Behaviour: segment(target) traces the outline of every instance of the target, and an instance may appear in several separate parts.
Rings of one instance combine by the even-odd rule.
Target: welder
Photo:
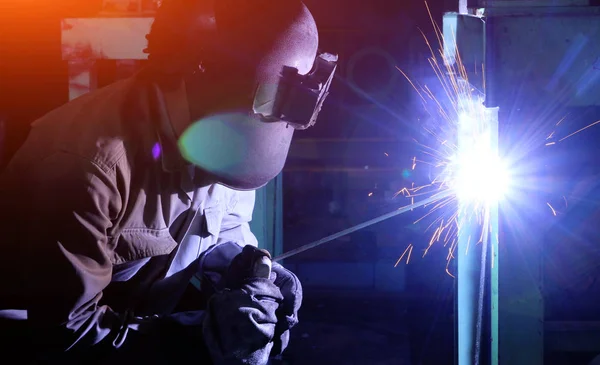
[[[249,228],[257,190],[281,172],[294,131],[314,125],[336,70],[337,56],[318,52],[318,31],[311,13],[300,0],[163,0],[148,36],[148,65],[135,75],[76,99],[35,121],[27,139],[0,177],[1,228],[0,283],[0,354],[17,356],[7,363],[167,363],[264,364],[287,348],[290,330],[297,322],[303,293],[298,278],[279,264],[271,263]]]

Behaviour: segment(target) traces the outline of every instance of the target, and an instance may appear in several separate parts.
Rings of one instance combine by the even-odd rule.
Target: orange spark
[[[600,123],[600,120],[597,121],[586,126],[566,136],[559,140],[559,142],[561,142],[566,139],[583,131],[599,123]]]
[[[554,216],[557,216],[556,210],[553,208],[549,202],[547,202],[548,207],[550,208]]]
[[[407,253],[408,253],[406,264],[408,264],[411,256],[413,244],[409,244],[394,266],[395,267],[399,264]]]

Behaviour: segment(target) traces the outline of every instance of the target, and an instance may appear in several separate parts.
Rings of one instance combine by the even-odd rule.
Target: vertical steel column
[[[489,207],[489,236],[488,234],[489,245],[488,260],[484,260],[488,267],[483,269],[486,271],[489,269],[489,278],[487,281],[485,291],[485,297],[489,305],[485,307],[490,312],[482,313],[484,321],[489,321],[484,325],[489,326],[489,332],[483,335],[482,341],[486,340],[489,341],[489,362],[482,359],[480,363],[483,364],[498,365],[499,361],[498,346],[498,283],[499,263],[498,259],[499,245],[499,206],[496,204]],[[490,127],[492,148],[500,154],[499,141],[499,107],[487,107],[486,111]]]
[[[463,216],[459,217],[461,227],[459,232],[456,258],[457,262],[456,307],[457,315],[456,322],[458,339],[457,340],[458,348],[457,349],[458,365],[473,365],[475,357],[477,310],[477,300],[480,266],[478,250],[481,246],[476,244],[478,240],[476,221],[470,220],[468,216]]]
[[[489,316],[481,317],[480,304],[480,283],[482,279],[486,282],[490,277],[481,277],[482,269],[487,267],[482,261],[482,254],[489,256],[489,239],[480,242],[482,224],[470,212],[468,202],[460,201],[459,206],[459,226],[458,241],[455,253],[457,274],[455,296],[455,345],[456,349],[455,362],[460,365],[468,365],[477,364],[475,356],[478,351],[488,350],[487,345],[481,341],[483,331],[489,327],[488,323],[484,322]],[[455,67],[463,67],[467,70],[480,70],[484,62],[484,25],[481,18],[467,14],[451,13],[446,13],[443,18],[444,58],[446,63]],[[467,121],[459,122],[458,139],[457,143],[459,149],[472,146],[474,135],[472,128],[476,127]],[[470,72],[468,82],[476,88],[482,89],[484,84],[481,76]],[[494,119],[494,115],[488,111],[484,117]],[[455,66],[460,62],[463,66]],[[487,121],[478,121],[479,124]],[[485,253],[482,248],[486,249]]]
[[[497,203],[489,204],[483,217],[474,213],[473,203],[459,200],[459,231],[456,257],[457,261],[456,307],[457,315],[457,357],[459,365],[489,364],[488,354],[494,351],[494,345],[489,343],[488,328],[492,327],[491,339],[495,338],[492,322],[496,316],[485,312],[490,306],[493,310],[497,307],[494,303],[493,295],[491,306],[485,305],[489,297],[489,288],[497,287],[489,281],[497,279],[493,270],[497,270],[497,261],[494,257],[497,250],[498,208]],[[498,153],[498,108],[486,108],[480,117],[485,120],[476,123],[482,123],[489,132],[489,141],[492,151]],[[480,138],[470,132],[473,126],[459,121],[458,148],[464,148],[474,144],[473,138]],[[492,275],[488,275],[489,265],[493,262]]]
[[[482,225],[476,218],[469,215],[472,210],[465,202],[459,202],[461,211],[457,259],[457,289],[456,293],[457,329],[457,359],[459,365],[486,364],[497,365],[499,360],[498,351],[498,268],[499,216],[497,203],[491,204]],[[494,153],[499,153],[499,109],[495,99],[493,78],[495,73],[493,41],[493,34],[490,29],[492,22],[487,18],[484,28],[485,80],[485,111],[483,116],[485,125],[489,132],[490,146]],[[473,143],[469,136],[468,124],[460,123],[458,148]]]
[[[498,255],[499,251],[499,206],[490,207],[490,253],[489,268],[490,272],[489,285],[487,292],[489,296],[488,318],[489,322],[490,360],[490,365],[498,365],[499,361],[499,344],[498,301],[499,259]],[[485,67],[484,71],[485,97],[485,105],[489,113],[494,113],[489,118],[491,134],[491,142],[494,149],[497,153],[501,154],[501,150],[499,144],[499,107],[496,95],[494,78],[496,74],[496,70],[494,40],[494,19],[489,17],[485,19],[484,28],[484,63]]]

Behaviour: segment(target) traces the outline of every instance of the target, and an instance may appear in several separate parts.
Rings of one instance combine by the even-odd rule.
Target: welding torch
[[[450,192],[441,192],[422,200],[395,210],[341,231],[304,245],[273,258],[267,250],[263,249],[248,248],[248,250],[253,250],[251,262],[245,264],[247,269],[252,277],[265,278],[269,278],[272,267],[272,262],[277,262],[317,247],[359,230],[412,210],[441,200],[449,196]]]

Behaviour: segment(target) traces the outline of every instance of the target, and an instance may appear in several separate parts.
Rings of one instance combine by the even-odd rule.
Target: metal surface
[[[487,1],[469,2],[469,8],[485,7],[485,29],[467,25],[476,23],[476,19],[457,14],[447,15],[444,19],[444,38],[455,42],[462,55],[467,54],[467,63],[472,54],[479,55],[481,37],[485,35],[486,106],[500,107],[500,126],[518,120],[520,125],[548,119],[547,123],[554,123],[553,114],[559,108],[594,106],[600,103],[600,47],[597,40],[600,36],[600,8],[587,6],[589,1],[553,1]],[[500,220],[500,246],[495,236],[491,255],[497,264],[490,271],[490,315],[491,340],[490,344],[491,364],[535,365],[544,363],[544,333],[548,331],[546,343],[553,350],[570,351],[597,350],[588,338],[597,339],[597,329],[581,328],[581,324],[568,330],[556,324],[544,324],[544,309],[542,291],[542,242],[522,242],[522,236],[505,220]],[[455,57],[456,51],[449,46],[445,51],[449,61]],[[466,67],[470,79],[476,79],[477,73],[473,67]],[[522,224],[534,227],[534,221]]]
[[[458,238],[458,244],[456,256],[457,275],[456,278],[456,307],[457,345],[458,343],[457,351],[458,365],[472,365],[476,363],[476,353],[475,348],[477,340],[476,335],[476,324],[478,313],[478,283],[479,275],[481,270],[479,249],[482,249],[482,244],[477,244],[477,222],[461,222],[462,226]]]
[[[556,122],[556,111],[571,107],[599,105],[600,77],[599,69],[600,46],[596,41],[600,35],[600,14],[595,7],[559,7],[568,3],[553,3],[553,8],[533,7],[523,8],[487,9],[486,29],[490,34],[485,41],[490,50],[486,56],[486,63],[491,63],[490,75],[492,82],[487,85],[487,92],[493,96],[494,102],[503,112],[500,121],[501,127],[510,123],[551,125]],[[523,242],[523,232],[518,232],[509,221],[502,220],[501,245],[498,254],[502,266],[498,271],[498,316],[497,320],[499,348],[498,356],[500,364],[521,365],[540,365],[544,363],[544,345],[560,348],[561,341],[565,346],[579,342],[582,337],[575,332],[562,332],[562,340],[553,332],[546,334],[544,326],[543,277],[543,243],[536,239]],[[531,236],[540,237],[536,232],[540,223],[535,221],[540,217],[531,217],[531,221],[521,223],[531,229]],[[551,336],[545,341],[545,335]]]
[[[490,212],[490,217],[492,224],[491,228],[489,262],[488,263],[490,272],[489,279],[489,326],[489,347],[490,365],[497,365],[500,363],[499,340],[499,268],[499,233],[500,223],[498,206]]]
[[[543,243],[535,240],[524,242],[521,233],[511,231],[505,220],[502,224],[502,243],[499,254],[499,261],[503,264],[498,273],[499,310],[498,314],[499,332],[499,364],[522,365],[544,365],[544,332],[543,328],[544,314],[542,291],[542,259],[541,248]]]
[[[498,263],[497,258],[498,235],[498,206],[491,206],[489,216],[489,232],[482,242],[478,242],[482,227],[478,221],[468,216],[459,217],[461,224],[456,255],[457,274],[456,287],[456,349],[456,359],[459,365],[486,364],[498,364]],[[483,92],[486,80],[483,75],[487,76],[487,66],[484,73],[485,57],[485,23],[482,18],[468,14],[446,13],[443,18],[443,33],[445,62],[455,68],[463,67],[467,70],[469,83]],[[496,151],[498,147],[498,108],[486,102],[486,120],[491,130],[491,138],[490,142]],[[465,137],[459,137],[458,145],[473,143]],[[467,136],[469,131],[459,131],[459,136]],[[464,207],[460,211],[470,211]]]
[[[498,215],[498,203],[489,204],[489,212],[484,214],[483,218],[473,214],[472,202],[466,202],[459,201],[459,219],[460,225],[456,255],[457,263],[456,291],[457,335],[457,356],[459,365],[497,364],[496,340],[498,336],[497,332],[498,328],[493,324],[497,317],[497,292],[489,290],[496,287],[498,263],[495,253],[497,249]],[[484,122],[490,133],[490,145],[492,151],[498,151],[498,108],[485,108]],[[465,144],[469,145],[473,143],[473,135],[459,123],[459,131],[458,148]],[[488,275],[490,268],[493,275]]]
[[[483,91],[484,42],[484,20],[480,17],[466,14],[450,13],[446,13],[443,17],[443,31],[444,53],[445,62],[449,65],[454,66],[458,64],[463,65],[467,72],[470,84]]]
[[[489,299],[488,305],[489,315],[488,319],[489,329],[489,365],[498,365],[500,360],[499,347],[499,274],[499,249],[500,225],[499,206],[493,206],[490,211],[490,249],[488,265],[489,273],[489,288],[487,292]],[[493,87],[495,84],[495,73],[496,65],[494,57],[495,51],[494,42],[495,34],[492,27],[493,23],[492,19],[487,19],[484,28],[484,50],[485,69],[484,84],[491,86],[485,90],[485,99],[484,103],[489,113],[493,113],[490,119],[492,133],[491,138],[492,147],[501,156],[500,141],[500,122],[499,107],[497,103],[495,91]]]
[[[534,95],[538,105],[559,103],[564,106],[583,106],[598,105],[600,101],[595,97],[600,91],[600,44],[596,41],[600,36],[600,7],[557,7],[556,5],[552,8],[536,7],[511,7],[486,9],[487,19],[492,20],[495,34],[495,61],[497,65],[494,75],[496,82],[493,88],[508,91],[503,93],[501,103],[505,105],[517,97],[515,88],[518,84],[518,94],[530,98]],[[453,42],[457,45],[469,76],[470,81],[475,87],[481,78],[481,63],[478,58],[482,53],[483,21],[477,17],[460,14],[447,14],[444,18],[444,38],[447,46],[445,51],[447,58],[451,60],[456,52]]]
[[[589,7],[581,7],[550,13],[544,9],[535,10],[531,9],[510,15],[499,13],[492,13],[496,52],[495,89],[500,90],[499,103],[507,106],[514,102],[515,97],[522,97],[540,106],[558,104],[563,107],[599,105],[600,99],[596,97],[600,91],[600,45],[597,41],[600,37],[600,17],[599,8]]]
[[[509,219],[514,219],[514,215],[499,218],[497,233],[502,244],[495,243],[496,264],[491,273],[491,310],[490,314],[492,334],[491,350],[492,363],[512,365],[540,365],[544,364],[543,321],[544,311],[541,290],[542,280],[541,273],[542,267],[541,242],[523,242],[523,232],[513,229],[514,225]],[[552,42],[545,41],[542,30],[533,31],[533,26],[528,25],[537,36],[525,35],[522,29],[518,38],[516,34],[517,30],[502,26],[503,17],[487,16],[485,34],[486,66],[486,104],[500,108],[499,122],[500,142],[507,144],[511,142],[503,134],[508,116],[514,117],[517,109],[513,104],[507,103],[508,97],[514,97],[516,92],[520,95],[530,95],[532,99],[541,100],[540,84],[533,86],[536,73],[546,67],[546,63],[554,62],[553,55],[548,54],[541,58],[534,52],[540,48],[540,43],[549,42],[543,46],[553,48]],[[523,226],[531,227],[533,233],[535,222],[522,222]],[[506,33],[514,34],[515,38],[508,41]],[[524,93],[523,88],[530,88],[531,94]],[[515,59],[521,59],[518,67]],[[533,66],[528,69],[524,62]],[[528,39],[527,43],[520,40]]]
[[[544,323],[545,339],[546,345],[554,351],[575,352],[581,352],[600,353],[600,322],[594,321],[552,321]]]

